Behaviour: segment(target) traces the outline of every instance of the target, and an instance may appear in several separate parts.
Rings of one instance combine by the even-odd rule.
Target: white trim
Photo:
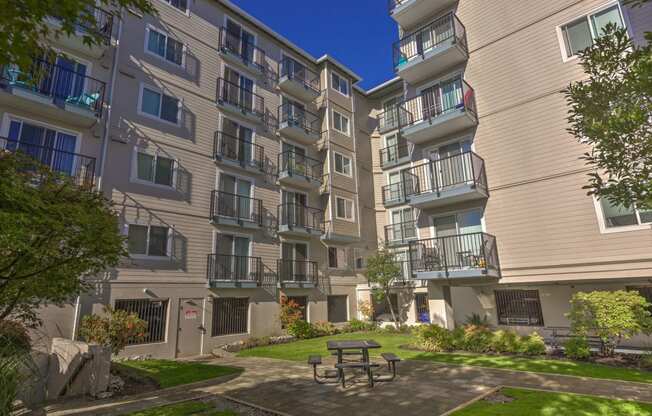
[[[341,95],[347,98],[350,98],[351,94],[351,81],[347,78],[341,75],[340,74],[340,73],[336,71],[331,69],[330,72],[329,80],[328,80],[330,88],[331,89],[337,92]],[[342,93],[339,89],[334,88],[333,83],[333,75],[337,76],[340,80],[344,80],[346,82],[347,88],[347,94]]]
[[[128,241],[129,229],[131,225],[147,227],[146,246],[146,251],[149,252],[150,231],[152,226],[164,228],[167,228],[166,256],[155,256],[147,254],[136,254],[128,253],[129,258],[140,260],[169,260],[172,255],[172,243],[174,228],[165,224],[161,224],[141,223],[137,220],[133,222],[125,222],[126,227],[127,245],[128,247]]]
[[[138,178],[138,154],[140,153],[154,157],[154,166],[156,166],[156,162],[159,156],[162,152],[158,148],[154,153],[150,152],[143,148],[134,145],[132,152],[132,159],[130,176],[129,178],[131,183],[135,183],[158,188],[170,190],[175,190],[177,183],[177,176],[179,163],[177,157],[168,157],[168,154],[161,155],[162,157],[173,161],[172,174],[172,181],[171,185],[164,185]]]
[[[639,231],[652,229],[652,222],[648,223],[641,223],[640,217],[640,213],[638,209],[634,208],[635,214],[638,224],[636,225],[623,226],[609,227],[606,226],[606,220],[601,202],[594,196],[592,197],[596,214],[599,230],[601,234],[610,234],[615,233]]]
[[[137,108],[137,114],[141,116],[167,124],[172,126],[179,127],[181,126],[181,122],[183,103],[183,99],[172,95],[166,94],[161,88],[152,86],[141,81],[139,85],[139,90]],[[159,116],[155,116],[151,114],[142,111],[142,104],[143,92],[145,88],[160,95],[159,105]],[[178,102],[177,119],[177,123],[172,122],[161,118],[160,116],[162,109],[162,99],[163,95],[176,99]]]
[[[342,220],[350,222],[355,222],[355,208],[356,208],[354,200],[339,195],[335,195],[335,218],[339,220]],[[346,202],[351,202],[351,218],[342,217],[338,216],[337,207],[337,199],[341,199],[345,201],[345,213],[344,213],[346,216]]]
[[[333,161],[334,167],[333,171],[337,174],[345,177],[352,178],[353,176],[353,159],[337,151],[333,150]],[[345,159],[349,160],[349,168],[350,172],[351,173],[347,174],[343,172],[338,172],[337,170],[336,157],[338,155]],[[344,160],[342,161],[342,165],[344,168]]]
[[[476,211],[480,211],[481,215],[481,222],[482,232],[486,232],[485,224],[484,219],[484,208],[480,207],[470,207],[465,209],[440,212],[433,214],[428,215],[429,221],[429,226],[431,239],[436,237],[434,224],[434,220],[437,218],[449,217],[454,215],[456,223],[456,234],[460,234],[459,231],[459,215],[469,212]]]
[[[351,137],[351,119],[333,108],[332,107],[331,111],[333,114],[333,124],[332,129],[348,137]],[[347,132],[343,131],[336,128],[334,123],[335,119],[335,113],[337,113],[341,118],[345,118],[347,121]]]
[[[251,143],[256,145],[256,138],[257,134],[256,129],[254,124],[250,124],[248,121],[244,122],[238,121],[240,120],[235,120],[226,114],[220,112],[218,115],[218,128],[220,132],[224,133],[224,121],[225,119],[231,122],[236,124],[239,128],[243,127],[248,129],[252,131]],[[253,149],[251,157],[255,157]],[[241,137],[236,137],[239,139]],[[263,153],[263,157],[265,156]]]
[[[233,193],[238,195],[237,193],[237,182],[240,180],[250,182],[251,186],[249,198],[254,198],[255,192],[255,180],[251,177],[237,173],[233,173],[229,171],[220,170],[218,167],[216,170],[216,175],[215,190],[219,192],[227,192],[221,190],[219,186],[220,185],[221,175],[226,175],[234,177],[236,180],[236,192]]]
[[[250,29],[249,26],[242,24],[239,20],[232,17],[225,13],[224,16],[223,30],[226,31],[227,29],[227,24],[229,20],[238,25],[241,31],[243,30],[247,32],[253,36],[253,45],[255,46],[254,51],[254,61],[255,61],[259,52],[257,48],[258,46],[258,36],[255,31]],[[240,43],[242,40],[242,33],[240,33]]]
[[[167,31],[158,28],[148,23],[145,28],[144,51],[145,54],[156,58],[166,63],[175,67],[184,69],[186,64],[186,56],[187,48],[185,43],[170,35]],[[149,42],[149,34],[152,30],[166,37],[166,51],[167,49],[167,43],[169,39],[171,39],[181,44],[182,46],[182,59],[181,64],[168,60],[166,56],[162,56],[155,53],[149,50],[148,46]],[[166,0],[159,0],[164,1]]]

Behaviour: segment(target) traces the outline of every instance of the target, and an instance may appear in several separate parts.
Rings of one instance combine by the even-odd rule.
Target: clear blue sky
[[[331,0],[327,1],[301,0],[231,0],[236,4],[277,32],[314,56],[319,57],[326,53],[334,57],[363,78],[360,84],[365,90],[373,87],[393,77],[392,62],[392,44],[398,37],[397,27],[387,13],[387,0]]]

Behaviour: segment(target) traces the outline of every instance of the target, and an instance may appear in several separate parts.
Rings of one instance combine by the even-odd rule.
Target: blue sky
[[[392,44],[398,37],[397,27],[387,13],[386,0],[331,0],[327,1],[299,0],[231,0],[237,5],[300,47],[317,57],[327,53],[334,57],[363,78],[360,84],[365,90],[373,87],[393,77],[392,62]]]

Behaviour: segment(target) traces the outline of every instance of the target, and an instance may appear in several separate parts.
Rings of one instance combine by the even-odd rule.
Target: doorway
[[[203,326],[203,298],[181,298],[179,302],[176,357],[189,357],[201,355],[201,349],[202,337],[205,330]]]

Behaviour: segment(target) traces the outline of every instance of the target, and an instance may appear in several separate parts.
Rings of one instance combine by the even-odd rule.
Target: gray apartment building
[[[106,35],[102,47],[87,48],[78,37],[52,39],[52,49],[66,54],[35,61],[35,67],[48,75],[35,84],[14,67],[3,68],[0,83],[0,143],[9,150],[22,149],[85,186],[101,191],[114,202],[130,255],[116,268],[93,278],[94,289],[67,306],[43,309],[44,335],[74,338],[81,318],[108,305],[138,313],[149,325],[146,341],[129,346],[123,354],[180,357],[209,353],[215,347],[244,337],[282,334],[278,316],[282,296],[301,304],[307,320],[341,323],[358,316],[358,302],[372,300],[364,274],[365,259],[381,245],[392,250],[404,272],[391,299],[406,323],[433,322],[451,328],[472,313],[486,315],[493,324],[528,331],[567,325],[568,300],[574,291],[601,289],[637,289],[652,301],[652,212],[626,210],[589,197],[582,188],[587,170],[579,156],[586,150],[566,132],[566,102],[559,90],[584,76],[575,53],[589,45],[608,21],[624,26],[636,42],[643,42],[643,32],[652,30],[652,5],[631,9],[614,0],[493,1],[488,5],[470,0],[390,0],[388,12],[397,23],[400,41],[384,47],[392,54],[396,77],[367,91],[356,85],[361,78],[331,56],[314,57],[227,0],[153,0],[159,16],[136,16],[125,9],[120,20],[97,8],[98,27],[86,28]],[[385,318],[383,305],[376,305],[376,319]]]

